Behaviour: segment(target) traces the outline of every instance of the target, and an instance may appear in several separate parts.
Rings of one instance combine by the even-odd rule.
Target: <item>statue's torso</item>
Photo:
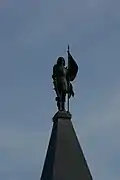
[[[57,83],[57,84],[60,88],[66,92],[67,92],[67,69],[63,66],[56,66],[56,70],[55,75]]]
[[[65,67],[63,66],[58,66],[57,69],[57,79],[62,78],[66,78],[66,75],[67,71]]]

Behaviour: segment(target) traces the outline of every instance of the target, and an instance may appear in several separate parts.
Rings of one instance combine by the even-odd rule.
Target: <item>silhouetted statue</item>
[[[53,79],[54,89],[56,93],[57,97],[56,96],[57,106],[59,111],[65,111],[65,104],[66,98],[66,94],[68,94],[68,112],[69,110],[69,98],[72,96],[74,96],[74,93],[72,84],[69,82],[72,81],[75,79],[78,69],[78,67],[75,61],[71,55],[68,47],[68,67],[65,67],[65,59],[63,57],[59,57],[57,60],[57,62],[53,67],[53,73],[52,77]]]

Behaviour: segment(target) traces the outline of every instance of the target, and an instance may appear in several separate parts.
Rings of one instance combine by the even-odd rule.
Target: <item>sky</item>
[[[57,111],[56,104],[54,100],[55,96],[52,83],[52,68],[59,56],[67,57],[67,46],[69,42],[71,52],[79,66],[79,71],[76,79],[73,84],[75,92],[75,98],[70,99],[70,110],[72,114],[72,121],[80,143],[94,180],[120,180],[120,102],[120,22],[120,1],[116,0],[55,0],[51,1],[47,0],[1,0],[0,3],[0,179],[5,180],[38,180],[40,177],[52,128],[52,118]]]

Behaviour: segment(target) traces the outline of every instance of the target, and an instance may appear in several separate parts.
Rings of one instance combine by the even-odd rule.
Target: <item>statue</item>
[[[53,67],[53,73],[52,77],[53,81],[54,89],[56,93],[57,97],[55,98],[57,102],[57,106],[59,111],[65,111],[65,107],[66,95],[68,95],[68,112],[69,110],[69,100],[72,95],[74,98],[74,94],[73,87],[70,81],[73,81],[77,75],[78,67],[75,61],[71,55],[69,51],[69,45],[68,47],[68,67],[65,67],[65,59],[63,57],[59,57],[57,60],[57,62]]]

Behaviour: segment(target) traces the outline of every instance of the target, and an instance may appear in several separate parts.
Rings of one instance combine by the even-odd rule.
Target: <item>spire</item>
[[[45,161],[42,173],[41,178],[40,180],[92,180],[92,176],[91,175],[86,161],[83,152],[79,143],[74,129],[71,120],[71,114],[67,112],[57,112],[53,118],[53,127],[47,152]]]

